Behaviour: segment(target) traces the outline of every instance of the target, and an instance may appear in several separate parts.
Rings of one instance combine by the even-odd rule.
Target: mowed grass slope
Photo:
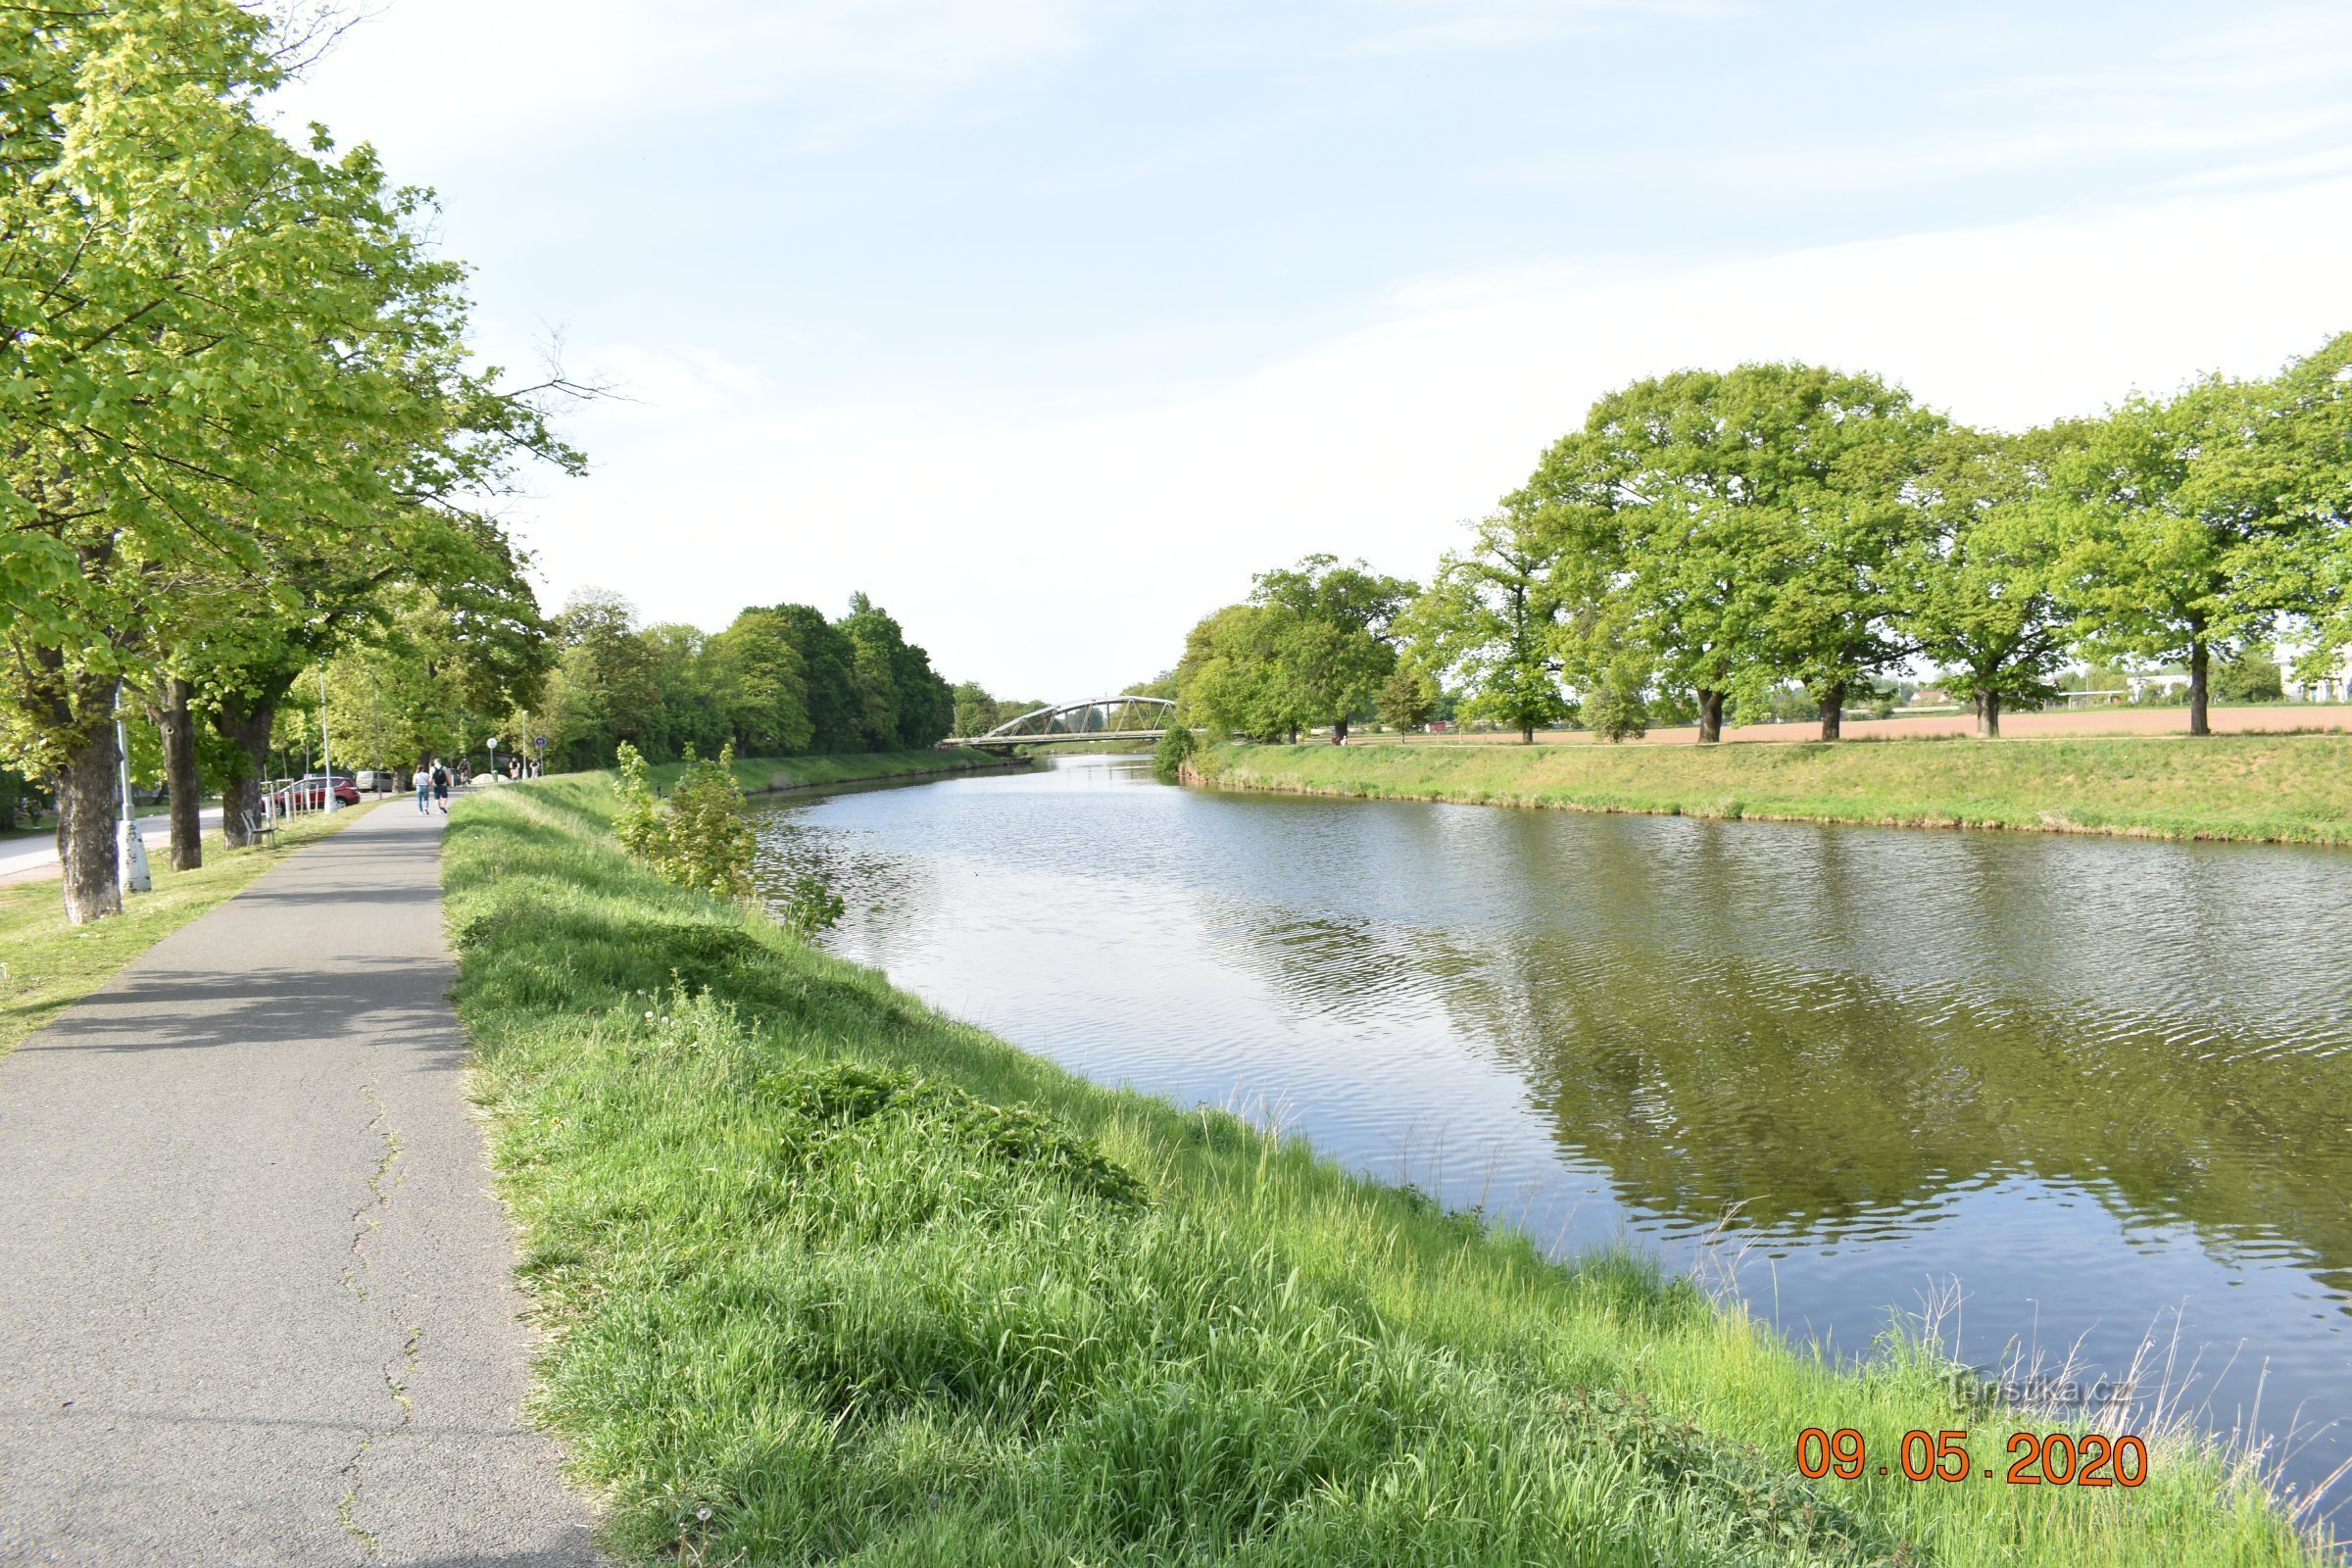
[[[1231,788],[1614,811],[1929,826],[2006,828],[2193,839],[2352,844],[2352,736],[2234,734],[2206,737],[2083,737],[1979,742],[1964,739],[1693,747],[1351,745],[1220,746],[1203,752],[1194,765],[1200,781]]]
[[[523,1278],[549,1330],[534,1406],[607,1508],[609,1543],[627,1561],[710,1564],[2285,1564],[2318,1560],[2262,1494],[2186,1438],[2154,1437],[2148,1482],[2132,1491],[1800,1479],[1791,1459],[1799,1428],[1854,1426],[1886,1457],[1907,1429],[1972,1428],[1982,1463],[1998,1465],[2009,1420],[1959,1408],[1930,1355],[1897,1347],[1865,1372],[1838,1371],[1624,1255],[1555,1267],[1521,1238],[1446,1215],[1227,1116],[1093,1086],[893,990],[880,975],[793,943],[760,914],[662,884],[612,848],[610,784],[573,776],[466,801],[452,822],[445,860],[448,906],[502,1190],[524,1235]]]

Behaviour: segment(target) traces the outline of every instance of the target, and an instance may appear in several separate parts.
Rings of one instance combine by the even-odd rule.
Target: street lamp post
[[[323,810],[330,812],[337,810],[339,804],[334,787],[328,730],[326,675],[322,662],[319,679],[321,704],[320,709],[321,739],[320,754],[321,786],[323,797]]]

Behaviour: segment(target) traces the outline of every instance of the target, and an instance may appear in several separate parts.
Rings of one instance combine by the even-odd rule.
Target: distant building
[[[2308,680],[2299,680],[2291,673],[2292,650],[2280,649],[2279,660],[2284,693],[2290,701],[2321,703],[2352,701],[2352,652],[2347,652],[2330,672]]]

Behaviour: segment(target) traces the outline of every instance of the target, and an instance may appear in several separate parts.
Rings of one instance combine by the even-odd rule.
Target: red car
[[[319,809],[324,808],[326,791],[329,781],[329,775],[308,775],[281,788],[270,798],[272,808],[279,813],[297,809]],[[362,797],[354,779],[346,775],[333,775],[330,780],[337,805],[354,806],[360,804]]]

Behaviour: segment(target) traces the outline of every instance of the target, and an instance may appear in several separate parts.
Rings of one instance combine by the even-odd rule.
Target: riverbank
[[[2151,1435],[2147,1484],[2132,1490],[1859,1479],[1805,1481],[1793,1466],[1798,1430],[1852,1427],[1891,1459],[1905,1432],[1972,1428],[1977,1465],[2000,1471],[2014,1415],[1966,1406],[1917,1347],[1844,1372],[1784,1348],[1754,1323],[1623,1255],[1553,1267],[1523,1239],[1446,1214],[1226,1116],[1090,1085],[787,937],[765,917],[662,884],[612,847],[610,786],[573,776],[468,800],[451,825],[444,869],[461,988],[504,1192],[525,1236],[524,1279],[551,1329],[536,1410],[566,1444],[578,1480],[608,1501],[612,1544],[632,1561],[1139,1562],[1226,1553],[1259,1563],[2298,1563],[2318,1560],[2243,1478],[2179,1433]]]
[[[1219,746],[1204,751],[1187,767],[1187,781],[1234,789],[1659,814],[1934,827],[1974,827],[2166,838],[2352,845],[2352,737],[2238,734],[2205,737],[2079,737],[1999,741],[1931,740],[1667,748],[1370,745]]]
[[[1029,764],[976,752],[927,750],[908,752],[792,757],[779,759],[736,758],[732,768],[739,787],[748,795],[784,793],[847,783],[897,781],[951,774],[1007,771]],[[666,789],[682,773],[683,763],[673,762],[652,766],[650,776],[657,787]]]
[[[332,812],[308,812],[286,819],[275,847],[228,848],[217,833],[206,834],[203,866],[187,873],[170,870],[168,841],[161,836],[148,840],[153,893],[125,895],[123,914],[78,927],[67,923],[55,875],[0,885],[0,1057],[70,1005],[97,989],[154,944],[228,899],[283,858],[284,853],[336,832],[371,808],[365,805]]]

